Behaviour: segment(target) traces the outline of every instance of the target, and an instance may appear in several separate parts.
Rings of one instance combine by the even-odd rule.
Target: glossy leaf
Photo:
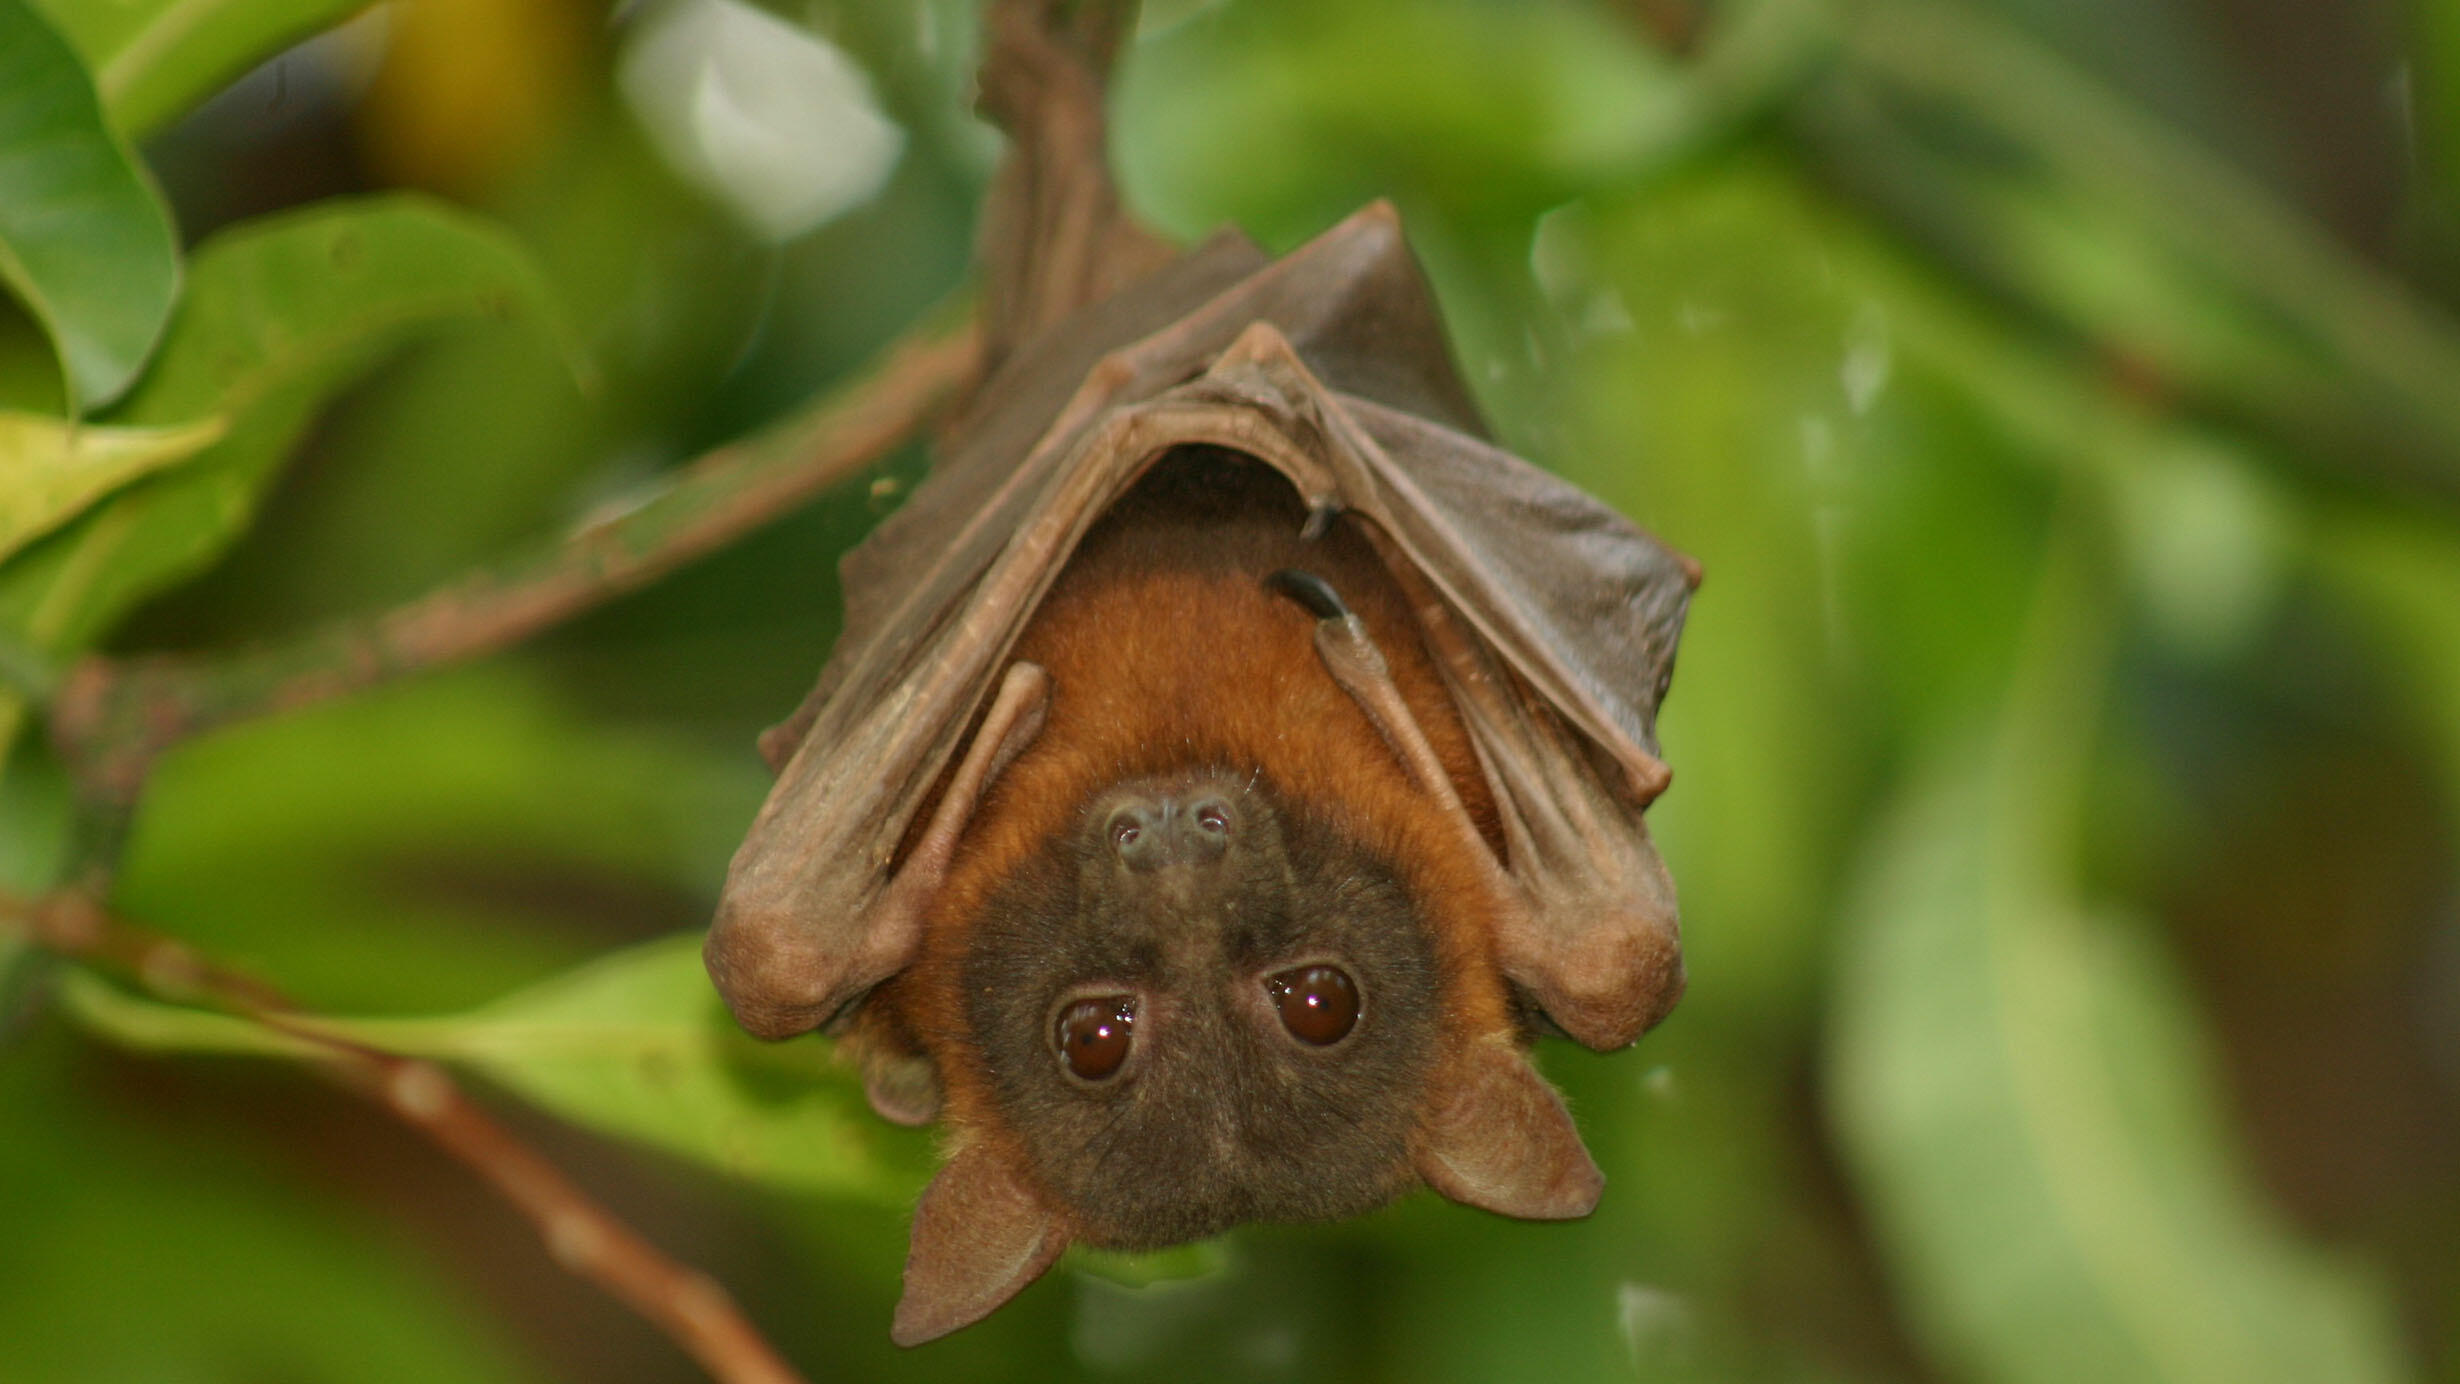
[[[719,1002],[701,965],[697,932],[624,950],[467,1014],[425,1019],[315,1019],[312,1028],[383,1051],[440,1060],[474,1073],[575,1124],[665,1149],[743,1178],[786,1189],[904,1204],[921,1186],[921,1137],[892,1130],[870,1114],[853,1071],[819,1038],[767,1045],[743,1035]],[[82,975],[64,991],[72,1013],[99,1035],[138,1049],[313,1059],[314,1045],[236,1017],[138,998]]]
[[[0,560],[79,513],[104,496],[135,478],[173,466],[219,439],[224,429],[220,418],[210,418],[183,426],[122,428],[86,425],[42,415],[0,411]]]
[[[83,968],[67,971],[58,989],[63,1009],[89,1031],[124,1047],[141,1052],[208,1054],[317,1060],[327,1051],[315,1042],[233,1013],[168,1004],[135,995]]]
[[[127,390],[161,335],[181,284],[178,244],[168,211],[125,146],[107,124],[92,83],[73,49],[25,0],[0,0],[0,280],[48,334],[77,412],[100,406]]]
[[[749,754],[701,754],[665,738],[589,725],[534,678],[496,666],[441,674],[204,739],[166,760],[132,841],[114,904],[208,954],[243,961],[312,1011],[352,1013],[334,1031],[379,1048],[446,1061],[579,1125],[657,1146],[767,1185],[903,1203],[918,1186],[923,1138],[879,1122],[825,1041],[763,1044],[744,1036],[726,1013],[699,962],[697,935],[676,935],[590,959],[613,929],[689,928],[704,918],[741,824],[757,809],[765,778]],[[147,1049],[263,1052],[263,1031],[228,1017],[91,987],[68,995],[84,1021]]]
[[[367,7],[371,0],[39,0],[86,58],[115,125],[132,136],[154,130],[197,103],[253,65]]]
[[[876,1198],[901,1205],[919,1189],[921,1137],[893,1130],[870,1114],[852,1068],[837,1062],[831,1045],[817,1039],[770,1045],[744,1036],[718,1000],[700,960],[700,936],[696,931],[618,952],[469,1014],[438,1019],[337,1023],[336,1031],[390,1050],[442,1059],[470,1069],[574,1123],[667,1149],[744,1178],[794,1190]]]
[[[483,220],[415,198],[397,197],[331,203],[242,225],[208,242],[196,255],[188,297],[152,371],[108,421],[124,425],[173,425],[219,415],[229,420],[223,439],[174,473],[134,484],[0,569],[0,626],[39,650],[56,653],[83,647],[133,604],[208,562],[243,528],[267,482],[324,399],[412,336],[448,323],[513,318],[552,319],[534,266],[518,246]]]

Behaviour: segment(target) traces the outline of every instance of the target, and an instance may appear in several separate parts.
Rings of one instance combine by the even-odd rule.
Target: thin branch
[[[1126,213],[1110,171],[1105,103],[1112,63],[1135,26],[1135,0],[994,0],[984,11],[985,56],[977,78],[979,112],[1008,134],[1010,145],[983,203],[975,250],[981,273],[986,360],[995,369],[1012,349],[1050,326],[1166,262],[1177,249]]]
[[[289,641],[218,655],[153,655],[82,659],[62,680],[50,714],[53,740],[89,805],[124,810],[135,802],[158,755],[187,738],[235,721],[318,703],[392,678],[496,651],[653,580],[783,514],[906,442],[977,372],[977,333],[966,327],[909,333],[874,370],[781,426],[705,454],[648,497],[615,515],[586,523],[556,547],[500,568],[481,571],[375,617],[344,621]]]
[[[406,1122],[488,1182],[535,1226],[554,1261],[618,1298],[699,1362],[720,1384],[801,1384],[802,1378],[745,1318],[722,1286],[706,1274],[674,1261],[574,1184],[562,1170],[484,1112],[441,1067],[347,1042],[305,1021],[281,995],[262,983],[208,961],[184,944],[113,917],[82,892],[68,891],[29,900],[0,893],[0,928],[17,931],[54,953],[123,970],[155,997],[181,1003],[209,1002],[314,1047],[326,1071]]]

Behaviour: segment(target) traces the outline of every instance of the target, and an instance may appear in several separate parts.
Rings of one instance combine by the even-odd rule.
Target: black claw
[[[1297,602],[1321,620],[1335,620],[1347,618],[1351,613],[1339,595],[1324,578],[1300,569],[1280,569],[1264,579],[1268,588]]]

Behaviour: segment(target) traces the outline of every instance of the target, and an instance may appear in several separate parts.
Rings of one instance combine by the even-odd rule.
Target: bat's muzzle
[[[1106,823],[1109,843],[1122,864],[1132,871],[1147,873],[1175,865],[1202,866],[1222,859],[1236,830],[1236,809],[1226,796],[1218,793],[1145,791],[1127,794],[1113,806]]]

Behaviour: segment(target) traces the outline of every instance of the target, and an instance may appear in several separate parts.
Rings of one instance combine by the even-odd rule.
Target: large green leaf
[[[705,976],[696,933],[654,941],[610,956],[466,1014],[426,1019],[312,1020],[310,1027],[387,1052],[437,1059],[470,1070],[570,1121],[677,1153],[744,1178],[796,1191],[846,1195],[901,1204],[919,1187],[921,1137],[897,1132],[869,1113],[852,1071],[819,1038],[764,1045],[737,1029]],[[240,1018],[139,999],[82,975],[62,990],[71,1012],[96,1032],[132,1047],[241,1055],[314,1056],[314,1046]]]
[[[151,131],[203,99],[239,73],[276,52],[367,7],[371,0],[39,0],[91,65],[104,102],[117,126],[132,135]]]
[[[2085,745],[2106,667],[2107,624],[2071,550],[2060,548],[1996,742],[1977,752],[1969,742],[1945,743],[1871,844],[1869,873],[1850,912],[1833,1017],[1832,1088],[1838,1127],[1910,1322],[1953,1375],[2007,1381],[2387,1382],[2407,1377],[2388,1313],[2356,1280],[2290,1235],[2245,1174],[2215,1092],[2191,1002],[2140,924],[2083,906],[2063,879],[2083,804]]]
[[[138,477],[173,465],[219,439],[224,428],[218,417],[181,426],[126,428],[84,425],[49,416],[0,410],[0,561],[33,539],[61,525],[108,493]]]
[[[333,1024],[339,1033],[389,1050],[442,1059],[470,1068],[569,1120],[681,1153],[742,1177],[792,1189],[906,1201],[919,1187],[919,1137],[899,1134],[870,1113],[851,1069],[819,1038],[772,1044],[752,1040],[735,1025],[707,978],[697,932],[644,943],[465,1015],[423,1020],[375,1020]]]
[[[42,652],[61,653],[83,647],[131,605],[208,563],[245,525],[263,488],[324,399],[409,337],[443,323],[517,316],[552,319],[534,264],[514,242],[483,220],[418,199],[396,197],[330,203],[245,224],[206,243],[195,257],[189,294],[152,371],[109,420],[122,425],[173,425],[219,415],[229,420],[224,439],[175,472],[136,483],[0,568],[0,626]]]
[[[80,411],[109,401],[126,390],[159,338],[179,292],[180,270],[177,241],[168,210],[105,120],[92,84],[70,45],[22,0],[0,0],[0,280],[42,324],[60,360],[73,407]]]

